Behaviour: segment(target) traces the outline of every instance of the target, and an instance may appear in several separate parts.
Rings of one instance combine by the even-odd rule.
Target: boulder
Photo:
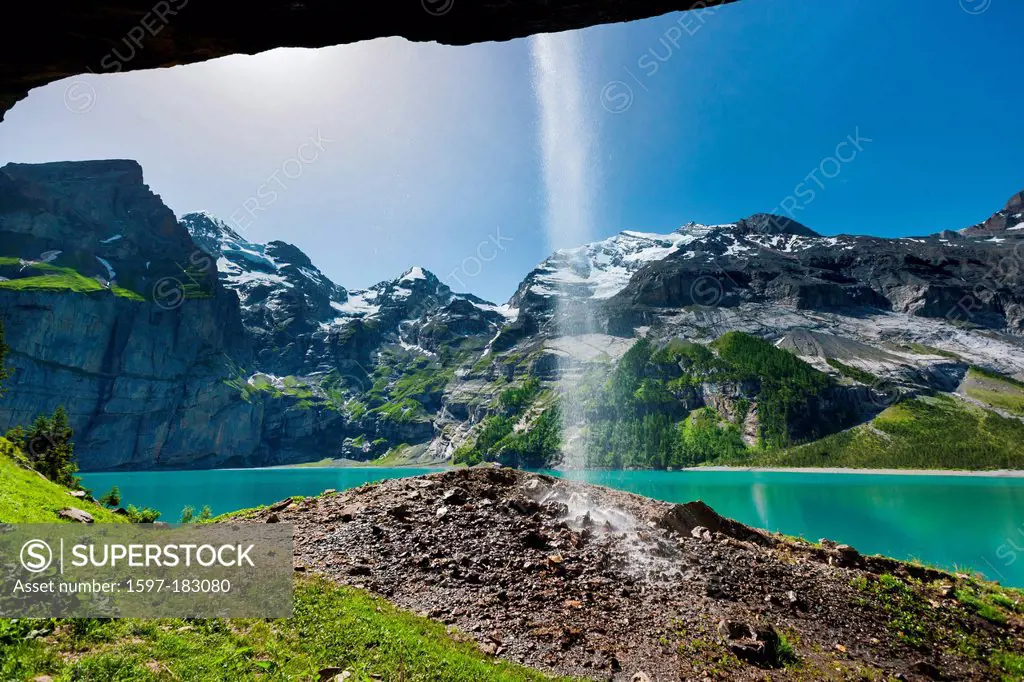
[[[94,523],[94,518],[87,512],[74,508],[65,508],[58,511],[58,516],[64,519],[75,522],[89,524]]]
[[[710,534],[719,533],[732,538],[768,547],[774,546],[777,542],[765,533],[730,519],[721,516],[705,503],[699,500],[683,504],[676,504],[666,512],[658,522],[661,527],[684,536],[704,537],[704,531]],[[701,529],[699,536],[694,534],[695,529]]]

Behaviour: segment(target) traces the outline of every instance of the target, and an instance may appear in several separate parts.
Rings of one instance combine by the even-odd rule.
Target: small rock
[[[85,499],[88,494],[83,490],[76,490],[72,491],[68,491],[68,493],[71,497],[79,499]]]
[[[834,548],[837,554],[834,563],[841,567],[853,567],[860,566],[863,562],[862,558],[859,552],[849,545],[841,544]]]
[[[268,509],[272,512],[282,511],[283,510],[290,506],[293,502],[292,498],[286,498],[271,505]]]
[[[753,639],[755,636],[754,630],[748,624],[738,621],[733,621],[722,619],[718,625],[718,630],[721,635],[728,640]]]
[[[712,538],[710,531],[706,528],[702,526],[695,526],[691,531],[691,536],[697,539],[701,539],[703,540],[710,541]]]
[[[468,498],[467,492],[463,489],[459,487],[455,487],[446,491],[441,498],[444,503],[452,505],[458,505],[465,504]]]
[[[935,665],[927,661],[921,660],[916,662],[912,665],[911,670],[916,673],[934,680],[939,680],[943,679],[943,675]]]
[[[408,504],[400,503],[388,509],[387,514],[397,519],[402,520],[409,518],[411,510]]]
[[[94,518],[87,512],[74,508],[63,508],[58,513],[59,517],[75,522],[89,524],[94,523]]]
[[[331,682],[349,679],[352,675],[351,670],[338,667],[327,667],[320,670],[318,674],[320,682]]]
[[[639,671],[631,677],[631,682],[651,682],[651,679],[645,672]]]
[[[272,513],[266,518],[265,522],[269,524],[275,524],[281,522],[279,517],[276,513]]]
[[[790,606],[795,609],[806,612],[808,608],[806,601],[796,594],[794,591],[791,590],[786,593],[787,600]]]
[[[436,510],[435,514],[437,518],[444,518],[449,512],[449,508],[445,506],[441,506]]]

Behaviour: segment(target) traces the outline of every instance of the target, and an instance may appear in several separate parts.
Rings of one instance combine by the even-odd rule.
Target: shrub
[[[120,507],[122,500],[119,488],[115,484],[108,493],[99,498],[99,502],[104,505],[110,507]]]

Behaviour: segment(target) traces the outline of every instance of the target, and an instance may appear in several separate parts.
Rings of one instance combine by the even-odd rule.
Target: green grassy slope
[[[51,523],[63,521],[56,514],[63,508],[74,507],[87,512],[98,522],[125,523],[125,519],[93,503],[71,498],[66,488],[45,479],[36,472],[17,464],[18,457],[14,447],[5,439],[0,436],[0,523]]]
[[[741,463],[755,466],[945,469],[978,470],[991,469],[1024,469],[1024,424],[1015,419],[1008,419],[948,396],[910,400],[888,408],[868,424],[835,434],[811,443],[780,451],[757,453]]]
[[[27,276],[0,280],[0,290],[22,290],[67,291],[78,293],[89,293],[105,291],[105,287],[95,279],[85,276],[73,269],[40,262],[26,263],[17,258],[0,257],[0,266],[18,266],[18,275],[23,270],[41,273]],[[114,295],[139,301],[146,300],[141,294],[115,285],[109,289]]]
[[[1024,416],[1024,384],[1016,380],[977,368],[971,368],[962,387],[963,392],[969,397],[992,407],[1012,414]]]
[[[318,680],[318,671],[330,667],[352,670],[352,679],[508,682],[549,679],[537,672],[486,657],[472,643],[450,636],[443,625],[402,611],[360,590],[338,586],[322,578],[303,578],[296,585],[295,610],[292,619],[264,620],[260,619],[138,620],[79,620],[48,623],[0,620],[0,679],[29,679],[46,673],[56,680],[134,681],[151,680]],[[29,630],[42,628],[50,633],[42,639],[24,639]]]
[[[146,680],[319,680],[319,671],[330,666],[353,671],[352,680],[393,679],[465,682],[483,681],[506,682],[549,679],[538,672],[493,659],[456,633],[448,633],[442,624],[404,612],[361,590],[340,586],[320,578],[298,579],[292,619],[148,619],[0,619],[0,680],[32,680],[47,676],[53,680],[137,681]],[[99,522],[122,522],[126,520],[94,504],[71,499],[68,490],[17,464],[21,456],[9,442],[0,437],[0,522],[19,523],[57,522],[56,511],[69,505],[88,511]]]

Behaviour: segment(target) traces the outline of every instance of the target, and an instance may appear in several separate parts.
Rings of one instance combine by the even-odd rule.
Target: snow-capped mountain
[[[214,257],[221,284],[238,295],[244,321],[256,340],[260,371],[275,375],[307,375],[329,372],[337,361],[339,339],[348,339],[356,325],[367,337],[371,350],[384,343],[395,343],[404,348],[428,354],[436,352],[438,343],[455,336],[491,338],[509,314],[508,310],[468,294],[455,294],[430,271],[415,265],[394,280],[386,280],[365,289],[348,290],[327,278],[298,247],[279,241],[262,244],[246,240],[217,217],[204,212],[186,214],[180,221],[202,250]],[[363,364],[370,364],[369,353],[357,354]]]
[[[562,297],[600,301],[610,299],[625,289],[635,274],[647,265],[675,257],[706,262],[718,255],[732,256],[758,249],[768,249],[785,252],[808,248],[822,242],[820,235],[794,221],[776,216],[758,214],[734,223],[711,225],[689,223],[668,234],[641,232],[628,230],[606,239],[574,248],[558,250],[529,274],[512,298],[512,304],[529,308],[549,308],[552,301]]]
[[[0,280],[0,314],[5,318],[14,378],[0,404],[0,427],[23,424],[63,403],[69,410],[83,469],[266,465],[343,456],[366,460],[396,449],[413,452],[420,461],[442,461],[501,406],[497,395],[528,375],[550,383],[576,361],[607,367],[640,337],[709,341],[733,329],[765,337],[834,375],[833,359],[918,391],[955,389],[970,364],[1024,377],[1024,268],[1014,267],[1024,243],[1024,196],[1017,195],[989,220],[966,230],[902,239],[820,234],[790,219],[759,214],[723,225],[688,224],[667,234],[632,231],[552,254],[527,275],[507,304],[499,305],[451,289],[421,266],[361,290],[333,283],[299,248],[283,242],[255,243],[207,213],[191,213],[178,220],[144,184],[138,164],[118,161],[8,166],[0,170]],[[517,430],[543,411],[539,408],[518,415]],[[688,405],[713,404],[717,396],[690,396]]]

